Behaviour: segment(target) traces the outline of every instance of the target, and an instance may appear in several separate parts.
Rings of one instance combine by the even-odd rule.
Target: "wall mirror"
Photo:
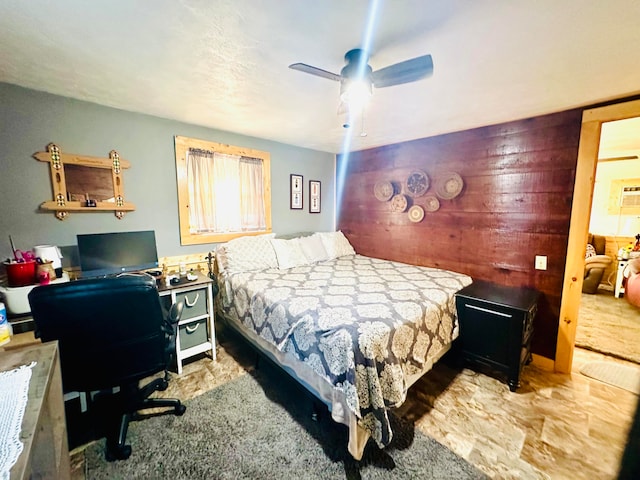
[[[114,189],[112,175],[111,171],[103,168],[98,168],[80,165],[68,164],[64,166],[67,192],[67,200],[79,201],[84,202],[92,199],[101,202],[107,201],[114,202]]]
[[[70,212],[81,212],[112,211],[120,220],[126,212],[135,210],[135,205],[124,201],[122,171],[130,166],[129,162],[121,158],[115,150],[110,151],[108,158],[94,157],[62,153],[57,145],[50,143],[45,152],[37,152],[34,156],[37,160],[49,163],[50,167],[53,200],[43,202],[40,206],[40,210],[53,211],[58,219],[64,220]]]

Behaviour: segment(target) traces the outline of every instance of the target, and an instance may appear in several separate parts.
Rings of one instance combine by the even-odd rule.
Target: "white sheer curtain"
[[[190,220],[190,229],[192,233],[221,233],[264,230],[266,228],[265,209],[263,197],[263,160],[190,148],[187,155],[187,180],[189,188]]]
[[[264,196],[263,163],[261,159],[241,157],[239,162],[240,192],[240,198],[242,225],[245,230],[266,230]]]

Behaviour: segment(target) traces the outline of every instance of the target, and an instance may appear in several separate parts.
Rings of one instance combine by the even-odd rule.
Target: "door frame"
[[[579,307],[584,274],[584,259],[590,219],[602,124],[608,122],[640,116],[640,99],[586,110],[583,111],[575,178],[565,269],[559,318],[559,323],[554,368],[556,372],[571,373]]]

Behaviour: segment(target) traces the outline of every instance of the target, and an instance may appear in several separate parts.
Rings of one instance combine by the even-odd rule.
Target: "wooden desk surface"
[[[14,350],[18,348],[24,347],[28,345],[41,344],[40,339],[35,338],[33,330],[25,332],[13,335],[13,336],[10,342],[1,346],[0,347],[0,352]]]
[[[198,278],[193,281],[189,281],[185,278],[181,278],[179,284],[166,286],[165,284],[158,285],[158,291],[161,296],[166,295],[172,291],[170,290],[177,290],[183,288],[190,288],[201,285],[206,285],[214,282],[208,275],[198,271],[191,272],[196,274]]]
[[[20,439],[23,443],[23,450],[16,463],[11,470],[10,479],[41,478],[69,478],[70,471],[68,445],[57,342],[41,343],[33,338],[32,331],[23,334],[16,335],[10,343],[3,346],[3,351],[0,351],[0,371],[6,371],[35,361],[29,386],[28,400],[24,414]]]

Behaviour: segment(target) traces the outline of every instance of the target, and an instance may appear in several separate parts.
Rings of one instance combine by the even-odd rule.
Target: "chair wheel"
[[[167,380],[165,379],[163,379],[161,383],[160,383],[158,387],[158,391],[165,391],[168,387],[169,384]]]
[[[186,406],[182,404],[181,404],[175,408],[175,415],[180,416],[181,416],[185,413],[186,409]]]
[[[105,459],[110,462],[117,460],[125,460],[129,458],[132,452],[132,449],[130,445],[125,445],[121,447],[115,446],[117,447],[111,447],[107,446],[105,454]]]

